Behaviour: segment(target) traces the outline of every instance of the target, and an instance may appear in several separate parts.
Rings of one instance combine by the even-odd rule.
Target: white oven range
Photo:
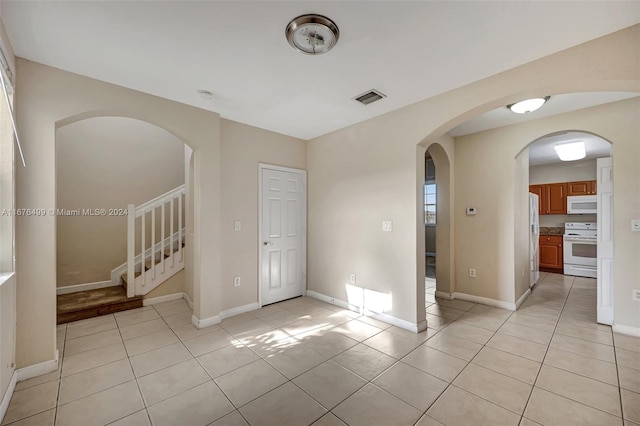
[[[568,275],[597,278],[597,223],[591,223],[569,222],[565,224],[565,231],[563,239],[564,274]]]

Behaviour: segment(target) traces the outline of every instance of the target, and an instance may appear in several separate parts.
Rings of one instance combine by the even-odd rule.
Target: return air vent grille
[[[384,98],[387,96],[376,90],[371,90],[367,92],[360,95],[355,98],[354,99],[359,102],[360,102],[365,105],[367,105]]]

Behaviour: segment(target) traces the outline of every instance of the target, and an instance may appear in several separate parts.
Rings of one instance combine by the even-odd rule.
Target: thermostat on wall
[[[476,215],[477,211],[476,207],[466,207],[466,215]]]

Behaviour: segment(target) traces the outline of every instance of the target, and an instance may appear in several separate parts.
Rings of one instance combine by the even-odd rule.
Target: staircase
[[[183,185],[139,206],[130,204],[128,208],[127,231],[127,262],[112,270],[111,279],[113,286],[100,289],[57,295],[57,320],[58,324],[99,316],[143,306],[143,296],[161,284],[184,268],[185,227],[183,209],[184,205],[185,187]]]

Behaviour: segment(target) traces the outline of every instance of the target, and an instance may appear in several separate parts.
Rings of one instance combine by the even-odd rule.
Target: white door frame
[[[259,187],[258,194],[259,198],[258,203],[258,278],[258,305],[262,308],[262,286],[263,282],[262,275],[263,248],[262,233],[262,224],[263,202],[262,196],[263,190],[262,180],[263,170],[272,170],[293,173],[301,176],[303,185],[302,194],[303,199],[302,208],[302,228],[303,232],[302,257],[302,265],[303,295],[306,296],[307,288],[306,273],[307,253],[307,171],[305,170],[274,165],[263,163],[258,163],[258,181]]]

